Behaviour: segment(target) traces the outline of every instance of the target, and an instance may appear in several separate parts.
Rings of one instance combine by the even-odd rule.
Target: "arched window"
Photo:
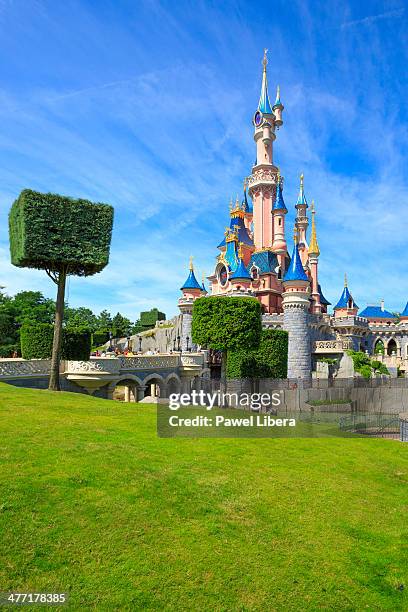
[[[387,354],[390,356],[394,354],[396,355],[397,353],[397,345],[395,340],[393,339],[392,339],[388,342],[387,349]]]

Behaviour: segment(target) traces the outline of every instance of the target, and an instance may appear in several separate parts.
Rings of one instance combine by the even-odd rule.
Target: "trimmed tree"
[[[74,199],[56,194],[46,194],[24,189],[12,206],[9,216],[9,226],[11,261],[14,266],[43,269],[58,287],[56,305],[49,389],[60,390],[59,373],[66,279],[68,275],[89,276],[101,271],[108,264],[113,221],[113,209],[109,204],[95,203],[82,199]]]
[[[259,346],[262,331],[261,318],[261,308],[259,303],[255,298],[218,296],[201,297],[194,302],[192,316],[192,341],[204,347],[222,351],[222,365],[221,376],[225,377],[226,356],[228,351],[249,350]]]
[[[288,332],[278,329],[263,329],[260,344],[258,348],[250,350],[228,351],[227,368],[226,373],[228,378],[271,378],[278,379],[287,377],[288,343]]]

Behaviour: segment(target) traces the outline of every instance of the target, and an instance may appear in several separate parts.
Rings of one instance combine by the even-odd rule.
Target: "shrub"
[[[20,335],[21,347],[21,353],[24,359],[48,359],[51,357],[53,340],[53,325],[36,323],[38,324],[28,324],[22,326]],[[88,360],[90,355],[91,347],[91,333],[87,330],[82,330],[64,329],[63,332],[61,358],[71,360]]]
[[[62,359],[84,361],[89,360],[91,349],[91,331],[80,329],[76,330],[70,329],[63,329],[62,348]]]
[[[258,348],[252,349],[233,351],[230,350],[227,355],[227,369],[226,373],[228,378],[287,378],[288,336],[287,332],[282,330],[274,330],[264,329],[261,333],[261,340]]]
[[[113,218],[113,208],[107,204],[93,203],[84,199],[77,199],[50,193],[42,193],[26,189],[21,192],[11,209],[9,217],[11,261],[15,266],[59,271],[62,266],[68,267],[68,274],[86,276],[100,271],[108,264]]]
[[[20,344],[6,344],[4,345],[0,345],[0,358],[5,358],[12,357],[13,353],[17,352],[18,356],[21,356]]]
[[[239,297],[210,296],[199,298],[194,302],[192,324],[192,339],[194,343],[207,348],[212,348],[216,350],[240,350],[259,346],[262,331],[261,322],[261,308],[259,303],[255,298]]]
[[[109,332],[107,331],[103,331],[99,330],[92,333],[92,345],[93,347],[97,347],[102,345],[106,343],[109,339]]]

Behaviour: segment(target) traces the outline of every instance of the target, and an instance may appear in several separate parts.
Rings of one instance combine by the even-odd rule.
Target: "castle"
[[[318,273],[320,252],[317,239],[314,202],[309,209],[304,188],[304,176],[300,176],[299,194],[295,205],[296,211],[292,251],[290,256],[286,237],[285,218],[288,211],[284,199],[284,180],[273,160],[273,149],[277,131],[283,124],[283,107],[278,86],[274,105],[270,101],[267,78],[267,53],[265,49],[263,60],[263,69],[260,99],[252,120],[256,150],[256,159],[249,177],[245,179],[242,201],[230,202],[230,222],[218,247],[219,251],[214,271],[208,278],[211,295],[250,296],[259,300],[262,308],[263,327],[284,328],[289,333],[288,378],[309,380],[320,358],[340,356],[350,349],[374,353],[396,373],[397,369],[408,372],[408,302],[400,316],[385,311],[383,302],[378,306],[369,306],[358,315],[358,308],[348,288],[346,277],[343,291],[332,315],[327,314],[329,303],[322,292]],[[189,276],[181,288],[182,294],[178,304],[181,314],[181,349],[188,350],[191,345],[191,329],[192,307],[196,299],[207,294],[204,282],[198,283],[191,259]],[[311,227],[309,241],[307,235],[310,223]]]

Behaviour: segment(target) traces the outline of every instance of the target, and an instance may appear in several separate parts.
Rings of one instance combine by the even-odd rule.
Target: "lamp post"
[[[190,351],[189,350],[189,338],[190,337],[186,336],[186,352]]]
[[[139,336],[139,353],[143,352],[142,351],[142,338],[143,337]]]
[[[127,336],[127,349],[129,352],[130,348],[130,340],[131,340],[130,336]]]
[[[179,353],[180,351],[180,342],[181,338],[179,334],[177,337],[177,349]]]
[[[111,331],[109,331],[109,349],[112,350],[112,341],[113,335]]]

